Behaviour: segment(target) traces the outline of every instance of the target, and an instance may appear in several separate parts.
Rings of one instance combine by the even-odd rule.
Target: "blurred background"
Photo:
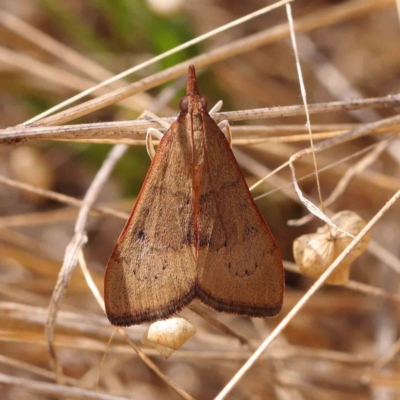
[[[272,3],[268,1],[120,0],[116,1],[2,0],[0,7],[0,129],[15,126],[95,84],[197,36]],[[348,287],[326,286],[319,291],[230,395],[236,399],[281,399],[285,398],[400,399],[399,359],[394,348],[390,361],[381,368],[379,363],[395,346],[399,327],[398,310],[400,209],[397,204],[371,232],[376,252],[363,254],[353,265],[350,279],[380,290],[361,293]],[[13,188],[2,178],[0,188],[0,374],[41,382],[55,382],[44,332],[48,306],[66,248],[72,236],[78,209],[42,195]],[[294,21],[302,26],[315,25],[296,36],[309,104],[394,95],[400,91],[399,18],[394,1],[366,1],[297,0],[292,4]],[[302,104],[292,45],[288,36],[200,70],[199,88],[212,105],[222,98],[224,111]],[[112,145],[77,141],[30,141],[22,144],[0,146],[0,177],[82,199]],[[94,391],[104,350],[113,330],[91,293],[79,268],[75,270],[59,312],[54,342],[69,385]],[[167,360],[153,352],[148,352],[161,370],[197,400],[213,398],[252,353],[249,347],[224,334],[202,318],[187,310],[183,314],[197,327],[197,335]],[[400,150],[395,141],[353,178],[331,209],[336,212],[346,209],[355,211],[368,222],[400,187],[399,172]],[[116,334],[100,373],[100,392],[134,399],[181,398],[150,370]],[[296,199],[280,189],[256,202],[276,238],[284,260],[293,263],[293,240],[322,226],[318,220],[297,228],[286,223],[309,213]],[[132,146],[120,161],[99,197],[98,203],[129,213],[151,162],[143,145]],[[283,7],[178,53],[113,85],[118,88],[208,51],[288,22]],[[91,215],[86,226],[89,240],[84,249],[88,267],[101,293],[105,266],[125,220],[103,215]],[[297,302],[314,281],[293,270],[286,272],[287,286],[283,311],[277,319],[255,321],[208,312],[257,346]],[[133,97],[129,106],[114,105],[73,121],[79,124],[136,119],[172,83],[178,88],[157,115],[175,117],[185,82],[177,80]],[[289,159],[296,151],[309,146],[307,138],[296,142],[283,139],[237,148],[254,161],[248,164],[238,157],[249,186]],[[320,174],[323,197],[328,197],[346,171],[360,159],[357,152],[379,142],[378,135],[363,137],[318,154],[319,168],[350,156],[354,157]],[[320,132],[358,126],[395,115],[398,110],[393,107],[312,114],[311,121]],[[260,136],[287,137],[306,132],[304,115],[233,123],[233,128],[247,124],[268,127]],[[13,384],[0,384],[1,399],[51,399],[57,396]],[[292,180],[288,168],[279,174],[280,183],[267,181],[253,192],[255,197]],[[296,164],[298,178],[314,171],[311,156]],[[311,199],[318,199],[314,177],[301,182],[302,189]],[[139,343],[146,326],[129,328],[133,341]],[[387,135],[399,134],[394,127]],[[243,132],[233,138],[245,138]]]

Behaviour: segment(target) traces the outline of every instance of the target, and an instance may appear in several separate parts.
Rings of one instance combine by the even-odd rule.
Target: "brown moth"
[[[176,120],[162,138],[130,216],[113,251],[106,268],[104,293],[107,316],[113,325],[126,326],[168,318],[196,299],[217,311],[252,317],[275,316],[280,310],[283,302],[284,276],[281,256],[271,232],[257,208],[227,140],[223,133],[207,112],[207,99],[199,95],[194,67],[190,65],[188,74],[187,95],[180,101],[180,112]]]

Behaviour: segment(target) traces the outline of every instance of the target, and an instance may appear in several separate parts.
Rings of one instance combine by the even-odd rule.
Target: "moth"
[[[284,275],[281,256],[272,234],[257,207],[252,197],[226,137],[207,111],[207,99],[199,95],[194,67],[190,66],[188,71],[187,94],[180,102],[180,113],[161,140],[130,216],[115,246],[107,265],[105,276],[104,293],[107,317],[114,326],[126,326],[168,318],[196,299],[216,311],[251,317],[264,317],[276,315],[282,307],[284,287]]]

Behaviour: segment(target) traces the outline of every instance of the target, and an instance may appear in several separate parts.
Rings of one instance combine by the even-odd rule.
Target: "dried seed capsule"
[[[303,274],[317,278],[326,270],[337,257],[349,244],[352,240],[352,238],[339,231],[332,229],[325,225],[318,229],[316,233],[304,235],[296,239],[293,244],[293,250],[295,261]],[[330,276],[325,283],[341,285],[348,282],[351,263],[364,252],[368,245],[370,238],[367,234]],[[336,214],[331,218],[334,223],[347,232],[355,236],[363,229],[366,223],[363,219],[354,212],[346,210]]]
[[[185,319],[181,317],[174,317],[164,320],[156,321],[150,325],[147,332],[142,339],[142,343],[158,350],[163,356],[168,357],[173,351],[178,349],[195,334],[196,331],[193,325]]]

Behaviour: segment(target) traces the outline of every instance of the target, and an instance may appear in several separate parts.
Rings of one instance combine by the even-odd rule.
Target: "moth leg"
[[[150,118],[157,122],[162,126],[167,129],[171,128],[170,127],[170,124],[167,122],[163,120],[155,114],[147,110],[145,110],[139,117],[138,119],[148,119]],[[146,118],[147,117],[149,118]]]
[[[226,137],[228,141],[230,147],[232,147],[232,134],[230,128],[229,122],[226,120],[222,120],[218,125],[218,126],[224,134]],[[221,101],[220,99],[209,112],[210,117],[211,116],[216,113],[220,111],[223,105],[222,99]]]
[[[224,134],[225,135],[230,147],[232,148],[232,135],[229,123],[227,120],[222,120],[218,125],[218,126]]]
[[[152,140],[152,135],[154,135],[157,139],[162,140],[160,139],[164,136],[161,132],[154,128],[150,128],[147,130],[146,137],[146,149],[149,156],[151,160],[154,158],[155,152],[154,146]],[[167,129],[168,129],[170,128],[170,124],[160,118],[155,114],[147,110],[146,110],[140,115],[139,119],[142,119],[146,117],[149,117],[156,121],[162,126]]]
[[[161,140],[162,136],[163,138],[163,133],[154,128],[150,128],[147,130],[146,137],[146,149],[149,156],[151,160],[154,158],[155,152],[154,145],[152,139],[153,134],[157,139]]]
[[[220,102],[219,100],[209,112],[210,117],[211,116],[221,110],[221,109],[223,105],[223,103],[221,99]]]

